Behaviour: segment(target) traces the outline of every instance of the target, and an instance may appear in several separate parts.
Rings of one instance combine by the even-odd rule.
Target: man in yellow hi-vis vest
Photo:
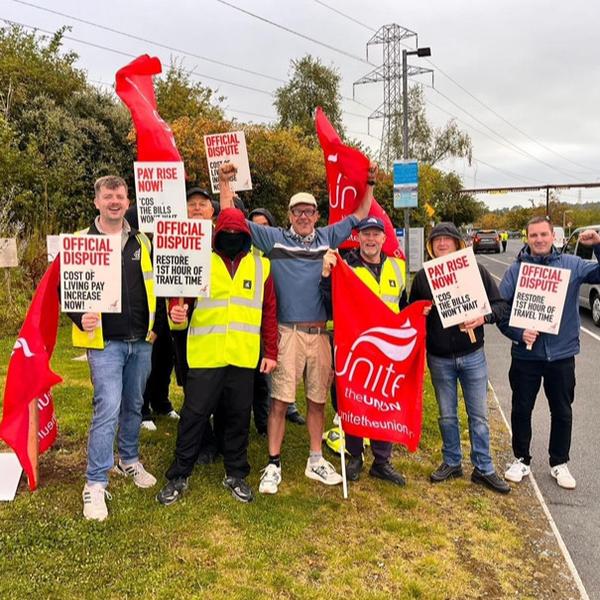
[[[105,176],[95,182],[95,205],[99,213],[93,224],[80,234],[93,235],[110,235],[121,234],[122,266],[121,314],[77,313],[68,314],[73,321],[73,342],[75,346],[86,348],[94,390],[93,415],[89,432],[86,481],[83,492],[84,518],[102,521],[108,516],[105,498],[109,470],[114,466],[114,447],[116,432],[119,457],[116,470],[123,475],[132,477],[137,487],[146,488],[155,485],[156,479],[145,470],[139,459],[138,446],[144,388],[151,368],[151,349],[161,320],[166,318],[164,308],[158,312],[153,287],[151,244],[144,234],[130,227],[123,217],[129,205],[127,186],[121,177]]]
[[[196,299],[180,305],[177,301],[171,302],[169,312],[173,329],[187,329],[187,361],[189,369],[186,380],[184,402],[180,415],[174,459],[166,474],[167,482],[156,498],[163,506],[176,502],[187,488],[187,482],[200,453],[202,437],[210,416],[219,408],[222,425],[222,448],[225,470],[223,484],[238,501],[249,502],[254,496],[245,479],[250,471],[247,455],[248,437],[253,395],[254,371],[258,363],[262,337],[264,351],[259,370],[269,374],[277,365],[277,330],[275,293],[268,260],[250,251],[251,243],[250,232],[242,211],[229,207],[220,212],[214,233],[210,283],[210,297]]]
[[[360,247],[346,254],[344,260],[369,289],[387,305],[393,312],[398,313],[401,307],[406,306],[405,281],[405,264],[402,260],[387,256],[381,251],[386,238],[383,221],[375,217],[367,217],[356,225]],[[390,461],[392,450],[392,442],[371,440],[371,449],[374,457],[374,461],[369,471],[369,475],[399,485],[405,485],[405,478],[396,471]],[[351,455],[346,468],[347,479],[357,481],[363,466],[363,439],[346,434],[346,448]],[[320,289],[327,306],[331,306],[331,289],[330,276],[332,267],[337,263],[338,255],[332,250],[328,250],[323,259],[323,268]],[[373,310],[378,309],[375,300]]]

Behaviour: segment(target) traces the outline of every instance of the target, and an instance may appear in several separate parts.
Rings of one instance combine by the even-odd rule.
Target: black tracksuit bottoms
[[[572,420],[572,404],[574,400],[575,384],[575,357],[554,361],[532,360],[523,360],[513,357],[509,373],[509,379],[512,391],[512,407],[511,418],[513,451],[516,458],[522,458],[524,463],[529,465],[531,460],[530,449],[532,434],[531,416],[542,381],[549,405],[551,416],[551,425],[549,445],[549,462],[551,467],[568,462],[571,442]]]
[[[247,455],[249,428],[253,397],[254,369],[229,366],[215,368],[190,368],[187,374],[184,403],[180,415],[174,460],[165,476],[170,480],[180,476],[187,477],[191,474],[200,452],[202,440],[210,415],[218,411],[221,417],[223,430],[222,450],[226,475],[238,478],[245,478],[250,471]]]

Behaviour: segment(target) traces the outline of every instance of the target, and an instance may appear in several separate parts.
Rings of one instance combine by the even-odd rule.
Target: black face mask
[[[216,245],[217,249],[230,258],[233,258],[245,249],[247,241],[247,237],[244,233],[220,232],[218,236]]]

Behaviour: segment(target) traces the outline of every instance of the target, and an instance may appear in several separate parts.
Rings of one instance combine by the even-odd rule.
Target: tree
[[[432,128],[427,119],[422,86],[414,86],[408,89],[408,122],[409,156],[416,159],[421,163],[432,165],[448,157],[466,157],[470,162],[472,153],[472,144],[469,135],[461,131],[454,120],[449,121],[444,127]],[[392,147],[398,157],[403,156],[402,125],[402,109],[392,123]]]
[[[223,110],[212,103],[215,99],[213,90],[197,82],[192,82],[189,74],[176,64],[172,63],[166,73],[155,80],[155,92],[159,114],[169,124],[182,117],[188,117],[192,119],[203,117],[214,119],[223,119]],[[217,101],[222,102],[225,97],[217,97]]]
[[[279,117],[278,125],[284,128],[297,126],[304,135],[316,140],[314,121],[314,113],[317,106],[321,106],[335,129],[343,137],[344,131],[342,120],[341,99],[339,89],[341,77],[337,69],[323,65],[319,59],[308,55],[300,59],[291,61],[292,72],[289,82],[276,90],[274,105]]]

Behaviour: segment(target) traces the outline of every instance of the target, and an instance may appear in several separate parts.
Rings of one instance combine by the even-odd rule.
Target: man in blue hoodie
[[[581,283],[600,283],[600,264],[586,261],[576,256],[560,254],[553,245],[554,235],[552,223],[546,217],[534,217],[527,224],[527,244],[506,272],[499,288],[501,295],[512,304],[514,297],[521,262],[567,269],[571,270],[558,336],[533,330],[510,327],[507,317],[498,324],[501,331],[513,341],[509,379],[512,391],[512,403],[511,420],[513,436],[512,445],[515,459],[504,475],[507,480],[518,483],[530,473],[531,416],[542,380],[551,411],[551,427],[549,445],[549,461],[552,475],[560,487],[573,490],[577,483],[568,468],[572,423],[572,406],[575,388],[575,356],[580,350],[579,337],[580,321],[578,309],[578,297]],[[586,245],[592,245],[596,259],[600,262],[600,235],[591,229],[580,233],[579,241]]]

